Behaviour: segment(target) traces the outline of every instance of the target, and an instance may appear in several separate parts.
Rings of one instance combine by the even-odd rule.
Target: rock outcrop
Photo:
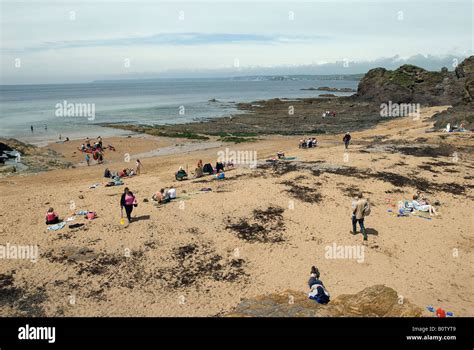
[[[261,296],[251,299],[245,299],[230,313],[225,316],[230,317],[351,317],[417,317],[422,316],[423,312],[421,308],[398,296],[397,292],[392,288],[382,285],[374,285],[363,290],[355,294],[346,294],[338,296],[326,305],[321,305],[309,299],[305,293],[289,290],[279,293]]]
[[[393,71],[387,70],[383,68],[376,68],[369,71],[362,79],[359,84],[356,97],[360,100],[372,101],[378,103],[388,103],[389,100],[393,103],[417,103],[430,106],[435,105],[452,105],[460,103],[463,99],[464,94],[463,89],[463,84],[454,72],[450,72],[446,69],[436,72],[428,71],[416,66],[410,65],[404,65]]]
[[[444,128],[447,123],[458,126],[462,123],[466,129],[473,130],[474,128],[474,56],[467,58],[457,66],[454,73],[458,84],[460,88],[460,92],[461,100],[452,104],[452,107],[445,111],[434,115],[432,119],[435,121],[435,128]]]
[[[414,65],[404,65],[393,71],[382,68],[376,68],[369,71],[360,81],[357,92],[354,96],[357,101],[365,101],[379,103],[414,103],[423,106],[452,105],[450,109],[434,116],[435,128],[445,127],[447,123],[454,125],[464,124],[465,128],[470,129],[474,128],[474,56],[470,56],[462,62],[451,73],[446,67],[437,72],[428,71]]]
[[[71,166],[71,162],[66,162],[60,154],[50,149],[40,148],[33,145],[24,143],[15,139],[0,139],[0,156],[2,156],[3,161],[10,159],[10,162],[4,165],[0,163],[0,176],[9,175],[22,172],[35,172],[44,171],[61,168],[67,168]],[[10,152],[12,151],[21,153],[17,162]]]

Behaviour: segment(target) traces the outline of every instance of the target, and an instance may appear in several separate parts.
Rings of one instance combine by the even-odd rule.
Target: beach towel
[[[56,224],[48,227],[47,229],[51,231],[56,231],[62,229],[66,224],[65,222],[61,222],[61,223]]]
[[[286,160],[295,160],[298,158],[296,157],[292,156],[294,157],[284,157],[281,159]]]

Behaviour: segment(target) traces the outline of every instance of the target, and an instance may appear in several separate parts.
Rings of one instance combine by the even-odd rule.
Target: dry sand
[[[253,143],[232,144],[201,150],[202,143],[196,143],[178,153],[143,159],[144,173],[123,181],[138,196],[139,204],[133,214],[139,219],[126,228],[120,225],[119,199],[124,187],[104,187],[103,171],[107,167],[115,170],[130,165],[122,161],[124,154],[137,155],[186,141],[141,136],[104,141],[114,144],[118,151],[106,154],[106,164],[0,179],[0,244],[39,245],[40,257],[36,263],[20,260],[2,260],[0,266],[0,275],[13,275],[12,295],[0,301],[0,315],[95,316],[199,316],[222,315],[232,310],[241,299],[289,289],[306,291],[310,265],[317,265],[322,273],[321,278],[332,295],[357,292],[368,286],[382,284],[392,287],[402,296],[422,307],[433,305],[462,316],[474,316],[472,185],[473,154],[458,151],[458,161],[451,156],[421,157],[367,148],[376,136],[397,143],[423,138],[416,142],[437,145],[442,141],[462,147],[473,146],[471,133],[456,134],[424,133],[431,125],[427,118],[442,107],[424,109],[420,121],[409,118],[390,120],[373,129],[355,133],[346,159],[340,135],[318,137],[320,145],[315,149],[305,150],[297,149],[299,137],[272,136]],[[415,190],[411,186],[397,187],[380,179],[325,173],[318,175],[302,169],[279,174],[267,169],[238,168],[226,173],[226,180],[218,181],[208,177],[176,183],[173,174],[181,164],[192,170],[198,159],[215,164],[217,152],[225,149],[256,151],[260,161],[272,156],[279,150],[298,159],[287,164],[317,164],[354,167],[362,171],[389,172],[424,179],[436,184],[456,183],[465,186],[465,193],[455,195],[437,188],[428,197],[441,201],[440,216],[429,220],[418,217],[394,217],[388,211],[391,203],[410,198]],[[362,236],[350,234],[351,197],[347,193],[347,188],[360,189],[367,194],[373,206],[371,215],[365,220],[370,232],[363,263],[351,259],[325,259],[326,245],[362,245]],[[85,222],[88,228],[72,232],[68,227],[56,232],[47,231],[43,216],[50,205],[64,218],[70,215],[72,202],[78,210],[96,210],[98,218],[90,222],[78,217],[75,222]],[[269,235],[282,237],[282,242],[249,242],[238,237],[227,225],[238,223],[242,219],[270,228]],[[181,199],[160,207],[144,201],[160,188],[174,185]],[[52,145],[74,163],[83,161],[82,156],[73,153],[78,144],[72,142],[68,145]],[[254,219],[253,210],[283,207],[282,218],[270,213],[267,217]],[[291,188],[298,193],[298,186],[306,186],[309,197],[301,200],[286,191]],[[446,163],[426,171],[417,166],[441,161]],[[199,193],[203,187],[213,188],[211,193]],[[103,184],[95,189],[88,189],[94,182]]]

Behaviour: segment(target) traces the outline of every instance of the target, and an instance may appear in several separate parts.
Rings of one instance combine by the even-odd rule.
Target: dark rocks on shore
[[[30,144],[24,143],[15,139],[0,139],[0,147],[1,155],[5,155],[9,158],[16,158],[17,153],[21,156],[18,161],[13,164],[0,165],[0,175],[6,175],[23,172],[35,173],[37,172],[60,168],[68,168],[71,164],[71,163],[64,161],[62,155],[50,149],[40,148]]]
[[[314,87],[300,89],[300,90],[315,91],[319,91],[338,92],[356,92],[357,90],[350,88],[339,88],[323,86],[323,87],[314,88]]]
[[[243,113],[232,116],[232,123],[227,117],[211,119],[205,122],[200,122],[152,127],[139,131],[157,135],[205,139],[209,136],[218,136],[224,133],[239,134],[251,132],[258,135],[309,135],[317,133],[337,133],[360,130],[370,128],[387,118],[381,116],[381,103],[413,103],[422,106],[452,105],[453,107],[447,111],[434,116],[436,128],[444,127],[449,121],[452,125],[462,123],[470,130],[474,125],[474,110],[473,106],[474,86],[474,55],[463,61],[453,73],[445,69],[438,72],[431,72],[412,65],[404,65],[393,71],[377,68],[370,70],[361,80],[356,94],[342,97],[335,97],[331,94],[323,94],[318,97],[287,100],[278,98],[244,103],[237,103],[236,107]],[[337,118],[322,118],[322,114],[328,110],[337,112]],[[137,126],[118,124],[110,126],[134,131]],[[337,88],[320,87],[319,90]]]

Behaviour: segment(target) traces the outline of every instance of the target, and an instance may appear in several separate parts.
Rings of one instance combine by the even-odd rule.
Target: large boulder
[[[412,65],[404,65],[393,71],[382,68],[376,68],[371,70],[361,79],[356,96],[358,100],[364,100],[379,103],[387,103],[392,100],[392,103],[418,103],[421,105],[454,105],[462,102],[465,96],[464,87],[464,83],[455,72],[450,72],[446,69],[436,72],[428,71],[422,68]]]
[[[321,305],[312,300],[308,299],[307,294],[297,291],[287,290],[280,293],[275,293],[241,301],[233,311],[225,316],[232,317],[342,317],[346,316],[375,317],[417,317],[422,316],[423,312],[421,308],[398,296],[397,292],[392,288],[382,285],[376,285],[366,288],[358,293],[341,295],[332,300],[328,305]]]

